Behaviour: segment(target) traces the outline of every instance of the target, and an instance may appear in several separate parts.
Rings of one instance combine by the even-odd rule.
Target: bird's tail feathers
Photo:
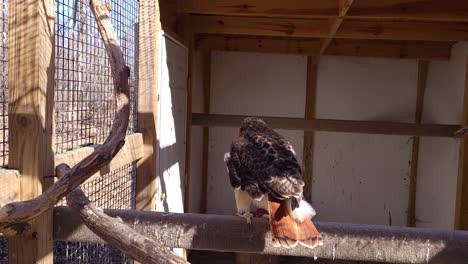
[[[272,196],[273,195],[268,195],[269,216],[269,220],[272,234],[273,246],[278,247],[290,248],[294,248],[299,243],[298,238],[298,233],[297,224],[292,218],[287,208],[286,201],[277,199]]]
[[[302,245],[309,248],[315,248],[315,247],[323,245],[322,237],[321,236],[310,218],[306,218],[303,222],[299,222],[297,223],[298,233],[298,242]]]

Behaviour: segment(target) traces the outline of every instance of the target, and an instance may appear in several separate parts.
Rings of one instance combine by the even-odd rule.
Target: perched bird
[[[246,218],[249,224],[252,216],[250,209],[252,203],[268,212],[270,226],[272,233],[273,245],[277,247],[292,248],[299,244],[311,248],[322,245],[322,238],[311,220],[316,213],[312,206],[304,200],[303,193],[304,182],[302,178],[302,171],[291,143],[284,137],[269,127],[262,119],[254,117],[247,117],[241,122],[239,137],[232,142],[230,152],[225,154],[224,159],[228,172],[230,183],[234,190],[237,210],[237,215]]]

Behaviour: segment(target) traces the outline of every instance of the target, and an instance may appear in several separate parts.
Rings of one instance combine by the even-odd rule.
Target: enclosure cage
[[[468,263],[468,200],[468,140],[468,1],[362,0],[221,1],[199,0],[105,0],[125,64],[129,67],[130,113],[125,142],[111,160],[81,184],[81,188],[94,204],[134,229],[193,263],[387,263]],[[0,230],[2,235],[5,204],[33,199],[61,180],[53,169],[62,162],[74,167],[105,145],[118,115],[117,84],[110,49],[104,45],[102,30],[89,0],[2,0],[0,15]],[[271,243],[271,231],[266,219],[254,219],[251,226],[235,216],[236,208],[235,196],[229,182],[223,157],[238,134],[240,122],[247,116],[258,116],[290,140],[301,163],[305,197],[317,210],[316,224],[324,239],[324,246],[311,250],[274,248]],[[134,263],[132,259],[91,231],[72,212],[64,198],[50,210],[24,225],[33,229],[32,235],[14,225],[16,233],[0,236],[0,263]]]
[[[106,138],[110,131],[115,110],[112,79],[106,51],[89,6],[89,0],[60,0],[55,2],[55,56],[54,129],[55,154],[61,154],[87,146],[102,143]],[[130,68],[131,110],[128,134],[133,134],[136,130],[137,85],[138,41],[137,36],[139,12],[139,1],[110,1],[112,10],[111,17],[127,64]],[[136,163],[132,162],[117,169],[96,180],[83,185],[83,189],[96,204],[104,208],[125,209],[135,209],[135,191]],[[132,263],[129,259],[112,246],[87,243],[76,243],[55,241],[54,246],[54,263]],[[1,65],[2,69],[1,88],[1,165],[8,169],[8,9],[9,1],[4,0],[1,9]],[[8,263],[6,240],[2,238],[0,254],[1,258],[0,263]],[[65,199],[57,205],[66,205]],[[26,3],[15,3],[20,6]]]

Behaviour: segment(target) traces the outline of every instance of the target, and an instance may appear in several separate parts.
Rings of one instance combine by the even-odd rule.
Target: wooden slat
[[[338,1],[328,0],[298,0],[282,1],[260,0],[250,0],[247,2],[240,2],[237,0],[221,0],[217,1],[207,0],[166,0],[161,2],[162,6],[173,10],[195,14],[227,15],[244,16],[257,16],[275,18],[310,18],[333,19],[338,17]],[[352,19],[399,20],[446,21],[468,21],[468,2],[464,0],[450,0],[449,2],[440,0],[357,0],[347,17]]]
[[[208,184],[209,148],[209,127],[203,127],[203,136],[202,163],[202,173],[201,194],[200,209],[200,213],[206,213],[207,207],[207,196]],[[203,109],[205,114],[210,114],[211,82],[211,52],[207,51],[203,55],[203,103]],[[193,113],[192,115],[192,126],[193,124]]]
[[[464,0],[452,0],[448,1],[440,0],[381,0],[377,1],[373,0],[356,0],[356,2],[351,10],[347,14],[348,18],[361,19],[373,19],[380,20],[384,19],[389,20],[412,20],[439,21],[468,22],[468,2]]]
[[[333,39],[330,45],[323,55],[370,57],[395,58],[449,60],[451,53],[451,49],[454,42],[437,42],[372,40]],[[270,53],[301,54],[315,56],[319,54],[321,44],[319,39],[309,38],[296,38],[249,36],[233,36],[199,35],[196,40],[196,47],[201,49],[212,50],[236,51],[251,52]]]
[[[455,229],[468,230],[468,136],[466,133],[460,141],[459,152],[458,170],[457,185],[456,202],[455,211],[455,220],[454,227]],[[466,58],[465,79],[465,84],[463,104],[463,111],[462,115],[461,126],[465,127],[468,126],[468,58]]]
[[[0,207],[6,204],[11,202],[20,200],[20,174],[18,170],[12,170],[8,169],[0,168],[0,178],[1,182],[0,187]]]
[[[89,178],[85,183],[92,181],[112,171],[114,171],[128,164],[138,160],[144,156],[143,137],[141,133],[135,133],[126,137],[125,144],[110,163],[104,167],[99,171]],[[87,156],[94,152],[96,148],[101,145],[91,145],[55,155],[55,164],[59,164],[63,163],[67,164],[71,167],[75,165],[82,160]]]
[[[256,17],[245,17],[194,15],[194,19],[192,24],[196,33],[265,36],[299,37],[320,38],[328,37],[330,30],[330,25],[327,20],[311,19],[280,19]],[[341,24],[339,29],[336,33],[335,38],[364,39],[399,40],[442,41],[461,41],[468,40],[468,22],[412,22],[390,21],[377,21],[347,20]]]
[[[312,38],[282,38],[259,36],[247,36],[227,35],[223,36],[219,35],[198,35],[196,38],[196,49],[214,50],[235,51],[252,52],[277,53],[296,54],[317,55],[320,48],[320,40]]]
[[[425,59],[446,60],[450,59],[452,47],[455,42],[412,41],[403,41],[381,40],[363,40],[341,39],[337,39],[335,38],[325,52],[325,55],[352,56],[363,57],[377,57],[390,58],[413,59]]]
[[[329,35],[324,39],[323,39],[319,53],[320,57],[326,50],[335,36],[343,21],[347,13],[354,1],[355,0],[340,0],[339,3],[339,17],[334,20],[330,29]]]
[[[261,117],[272,127],[278,129],[313,131],[343,132],[352,133],[378,134],[393,135],[427,136],[440,137],[453,137],[455,132],[460,129],[459,125],[420,124],[368,121],[335,120],[325,119],[317,119],[307,120],[300,118],[278,117]],[[193,113],[192,118],[192,125],[206,126],[210,127],[214,126],[225,127],[238,127],[243,119],[248,116],[233,115],[205,114]]]
[[[53,180],[44,176],[54,174],[54,146],[53,141],[54,135],[53,122],[54,86],[54,74],[55,70],[54,55],[54,37],[55,1],[47,0],[11,0],[8,5],[9,51],[8,61],[9,115],[9,167],[21,171],[19,200],[27,200],[37,197],[52,184]],[[8,239],[8,252],[9,263],[53,263],[52,211],[49,211],[31,220],[31,234]]]
[[[304,131],[303,156],[303,178],[305,183],[303,192],[307,200],[311,203],[311,199],[313,176],[313,161],[314,131]],[[316,58],[309,56],[307,66],[307,72],[305,112],[305,119],[308,120],[315,118],[316,99],[317,79],[317,63],[314,61]]]
[[[159,98],[158,99],[159,83],[159,62],[161,25],[160,21],[158,0],[141,0],[139,9],[140,15],[140,20],[138,34],[139,38],[138,59],[138,131],[143,134],[144,156],[137,163],[136,202],[136,208],[139,210],[146,210],[150,211],[155,210],[155,203],[157,168],[156,169],[158,147],[157,136],[158,108]]]
[[[411,166],[410,173],[409,190],[408,205],[407,222],[407,226],[412,227],[416,227],[416,202],[417,180],[418,168],[419,150],[419,146],[420,138],[416,136],[413,138],[412,153]],[[425,91],[428,73],[429,61],[419,61],[418,66],[417,98],[416,99],[415,124],[421,124]]]
[[[191,122],[192,108],[192,101],[193,73],[193,61],[195,49],[194,46],[194,37],[191,30],[190,23],[190,15],[184,15],[179,17],[178,28],[178,32],[183,39],[184,43],[186,43],[188,47],[188,65],[187,88],[186,116],[186,136],[185,141],[186,145],[185,156],[185,163],[184,186],[183,198],[184,204],[184,212],[188,212],[190,203],[191,170],[192,128]]]

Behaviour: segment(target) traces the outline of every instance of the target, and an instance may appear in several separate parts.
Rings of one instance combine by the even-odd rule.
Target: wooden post
[[[8,60],[9,74],[8,84],[9,90],[9,167],[21,171],[19,199],[24,200],[32,199],[39,195],[53,183],[51,178],[45,178],[45,176],[54,174],[53,125],[54,85],[55,63],[54,43],[55,1],[49,0],[10,0],[9,5],[9,56]],[[53,263],[52,214],[52,209],[31,220],[32,228],[32,234],[9,239],[9,263]]]
[[[192,97],[193,75],[193,61],[195,49],[194,46],[194,37],[191,30],[190,25],[190,15],[186,14],[181,14],[178,20],[178,25],[177,32],[182,38],[183,43],[188,47],[188,65],[187,88],[186,115],[186,135],[185,142],[186,146],[185,159],[184,190],[183,192],[184,212],[188,212],[190,204],[190,189],[191,179],[190,175],[191,165],[191,153],[192,145],[191,147],[192,115]]]
[[[460,141],[459,154],[458,174],[457,183],[456,203],[455,214],[455,221],[454,225],[455,229],[468,230],[468,136],[466,133]],[[465,73],[465,85],[463,103],[463,111],[461,123],[462,127],[468,126],[468,56],[467,59]]]
[[[416,227],[416,215],[415,217],[416,206],[417,176],[418,166],[419,148],[420,136],[414,136],[413,139],[412,153],[411,166],[409,188],[408,206],[407,221],[407,226],[412,227]],[[417,124],[421,124],[425,91],[427,79],[429,62],[420,60],[418,64],[418,70],[417,93],[416,103],[415,122]]]
[[[313,170],[313,155],[314,133],[313,131],[304,131],[303,156],[303,177],[305,184],[303,193],[307,200],[311,203],[311,197]],[[317,79],[317,73],[318,63],[314,61],[316,59],[309,55],[307,65],[307,74],[305,112],[305,119],[311,119],[315,118],[316,93]]]
[[[202,183],[200,209],[200,213],[206,213],[207,209],[208,169],[209,161],[208,163],[209,151],[209,128],[204,126],[203,131],[203,138],[202,161]],[[203,79],[204,113],[209,114],[210,112],[210,101],[211,79],[211,51],[204,51],[203,56]]]
[[[156,209],[155,203],[156,185],[157,170],[156,166],[158,149],[157,134],[159,77],[159,67],[160,39],[161,27],[159,11],[159,4],[158,0],[140,0],[140,20],[138,34],[139,34],[138,79],[138,131],[143,134],[144,153],[144,157],[137,162],[136,201],[136,209],[152,211]]]

